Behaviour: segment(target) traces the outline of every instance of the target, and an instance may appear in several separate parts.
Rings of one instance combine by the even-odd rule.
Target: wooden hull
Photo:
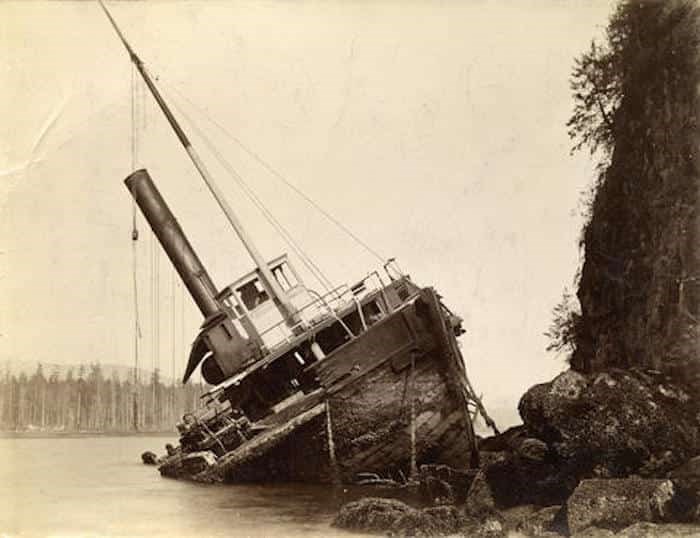
[[[369,329],[366,333],[319,363],[314,370],[323,388],[295,406],[263,421],[268,431],[221,457],[216,464],[198,477],[205,479],[221,479],[231,482],[353,482],[358,473],[372,472],[384,477],[408,477],[412,469],[424,463],[442,463],[463,469],[474,463],[474,435],[469,413],[466,376],[453,331],[432,289],[426,287],[415,301]]]
[[[468,467],[470,463],[469,426],[457,403],[449,395],[441,373],[433,361],[426,361],[415,369],[417,378],[413,391],[407,375],[399,376],[388,367],[381,367],[373,372],[376,378],[359,380],[327,400],[328,412],[321,413],[300,427],[274,447],[240,465],[232,465],[222,474],[226,481],[234,482],[255,481],[339,482],[352,483],[358,473],[371,472],[384,477],[409,477],[414,447],[417,466],[423,463],[444,463],[457,468]],[[415,398],[415,443],[412,443],[411,407],[410,400],[412,392]],[[329,414],[331,427],[329,432],[328,423]]]

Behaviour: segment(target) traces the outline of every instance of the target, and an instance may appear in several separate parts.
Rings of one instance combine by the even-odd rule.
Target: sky
[[[208,148],[215,146],[334,284],[355,281],[382,263],[297,195],[279,176],[305,193],[384,258],[394,257],[417,284],[435,287],[451,309],[465,319],[462,349],[473,386],[502,422],[514,422],[518,398],[532,384],[548,380],[566,367],[564,357],[545,352],[552,310],[579,267],[580,197],[595,175],[595,163],[585,154],[571,155],[566,123],[573,107],[568,80],[574,61],[603,30],[614,6],[604,1],[339,2],[236,1],[108,2],[112,14],[155,78],[225,193],[268,259],[289,250]],[[50,2],[0,2],[0,115],[0,360],[36,360],[49,363],[134,364],[135,302],[140,325],[139,364],[179,376],[201,319],[139,215],[135,258],[131,238],[133,204],[121,181],[134,169],[147,167],[219,288],[252,269],[252,264],[129,63],[125,52],[96,1]],[[303,270],[308,285],[319,287]]]

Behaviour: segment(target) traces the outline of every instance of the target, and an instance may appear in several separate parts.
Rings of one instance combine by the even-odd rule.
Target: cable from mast
[[[198,134],[213,155],[221,164],[268,221],[288,245],[297,255],[301,261],[326,291],[330,292],[334,287],[332,283],[318,266],[296,241],[291,234],[266,206],[253,190],[205,134],[178,105],[174,99],[172,102],[178,111]]]
[[[131,233],[132,255],[132,272],[134,307],[134,339],[133,346],[134,360],[132,420],[134,431],[139,429],[138,399],[139,389],[139,374],[138,370],[139,362],[139,340],[141,336],[139,313],[138,284],[138,254],[137,243],[139,238],[139,234],[137,222],[137,209],[135,200],[132,200],[132,229]],[[136,87],[135,73],[132,67],[131,74],[131,97],[130,101],[131,115],[131,163],[132,169],[136,169],[137,151],[137,126],[135,97]]]
[[[339,220],[317,203],[258,154],[244,144],[241,140],[231,133],[222,125],[208,114],[204,109],[196,104],[174,86],[175,85],[165,84],[204,116],[208,121],[214,125],[226,136],[236,143],[239,147],[272,175],[284,184],[323,216],[347,235],[370,254],[383,263],[387,262],[387,258],[383,256],[370,246]]]
[[[170,421],[174,420],[176,416],[176,402],[175,398],[176,384],[176,367],[177,345],[177,295],[176,291],[179,289],[176,271],[173,269],[171,272],[171,310],[172,314],[171,323],[171,375],[170,398],[168,398],[169,408],[169,417]]]
[[[160,285],[160,250],[155,233],[151,234],[152,254],[152,271],[153,279],[151,283],[152,303],[153,310],[152,313],[152,366],[151,381],[152,389],[152,424],[155,425],[157,420],[157,397],[156,374],[159,370],[160,352]]]

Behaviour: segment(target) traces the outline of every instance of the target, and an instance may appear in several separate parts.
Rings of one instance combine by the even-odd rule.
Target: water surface
[[[332,528],[330,524],[339,506],[358,493],[329,486],[289,485],[203,485],[161,478],[156,469],[140,463],[140,454],[147,449],[162,454],[165,442],[176,442],[173,437],[120,437],[28,438],[0,438],[0,536],[88,536],[92,537],[127,536],[205,536],[249,537],[303,536],[308,537],[357,536]]]

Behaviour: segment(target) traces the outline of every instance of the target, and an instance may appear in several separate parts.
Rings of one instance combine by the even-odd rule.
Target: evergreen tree
[[[576,61],[571,80],[575,108],[568,125],[575,151],[587,147],[599,160],[598,175],[594,183],[580,243],[586,256],[578,284],[579,309],[564,302],[555,309],[553,325],[548,332],[555,350],[561,335],[570,335],[572,367],[586,371],[612,366],[638,366],[686,372],[689,364],[697,365],[698,322],[700,298],[698,216],[698,110],[700,106],[697,89],[700,82],[700,7],[692,0],[622,1],[611,17],[603,43],[595,43]]]

